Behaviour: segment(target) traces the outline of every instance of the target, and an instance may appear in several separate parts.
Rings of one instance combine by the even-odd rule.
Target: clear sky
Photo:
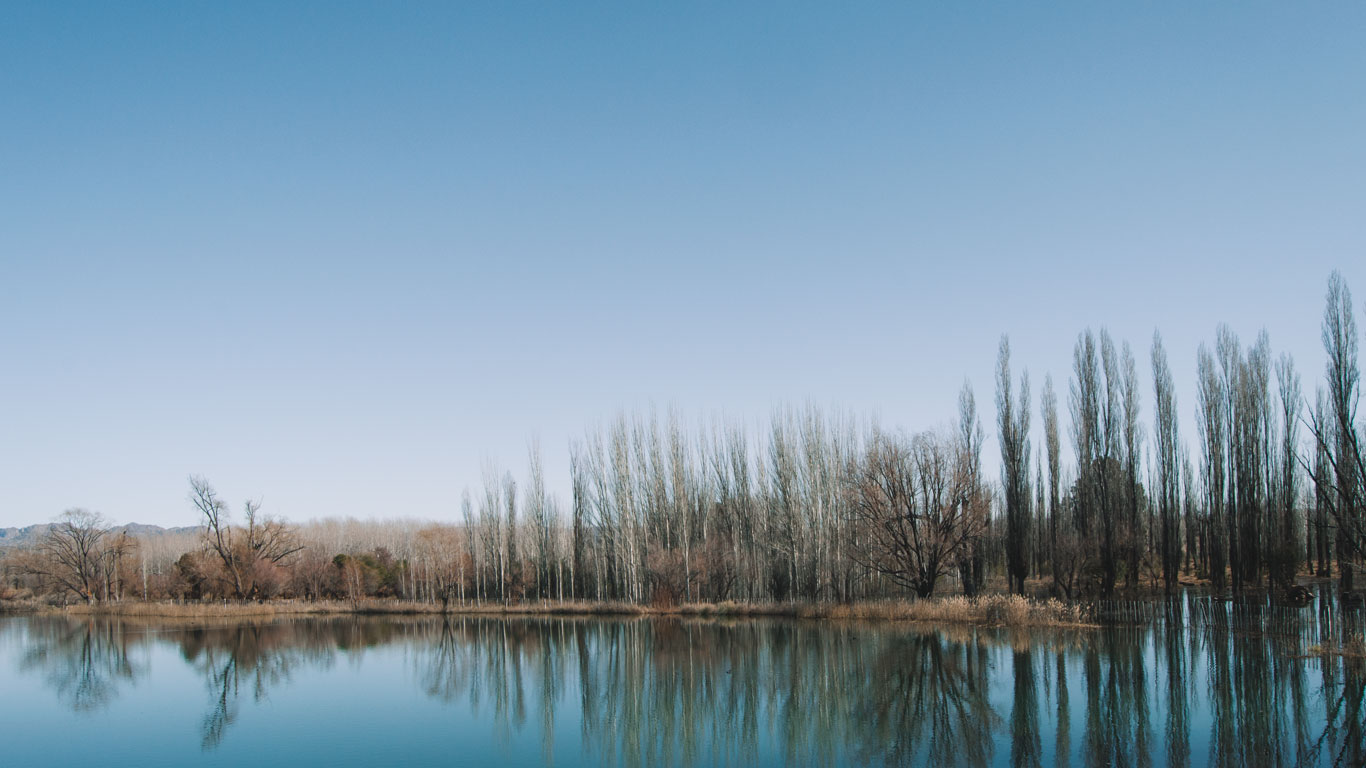
[[[567,440],[623,408],[675,405],[690,419],[720,411],[758,421],[777,403],[807,401],[879,415],[884,423],[917,430],[947,421],[963,379],[971,380],[990,429],[996,342],[1010,332],[1016,369],[1065,385],[1077,331],[1102,325],[1134,344],[1151,423],[1148,351],[1154,327],[1165,335],[1189,440],[1197,347],[1225,320],[1247,340],[1266,326],[1275,350],[1294,354],[1311,394],[1323,368],[1318,329],[1328,272],[1342,269],[1361,313],[1366,283],[1366,3],[1164,3],[75,3],[9,2],[0,5],[0,526],[48,521],[69,506],[91,507],[120,522],[192,525],[186,475],[206,474],[236,506],[249,495],[292,520],[323,516],[451,518],[488,459],[521,474],[529,437],[540,437],[552,488],[567,496]],[[987,467],[996,475],[994,430]]]

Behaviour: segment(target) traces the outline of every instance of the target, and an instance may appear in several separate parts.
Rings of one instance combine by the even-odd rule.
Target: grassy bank
[[[205,618],[350,615],[443,615],[533,616],[542,615],[609,616],[748,617],[782,617],[818,620],[895,621],[934,624],[963,624],[1023,627],[1038,626],[1089,627],[1084,607],[1055,600],[1034,600],[1016,596],[990,595],[974,598],[958,596],[912,601],[884,601],[843,604],[722,602],[718,603],[688,603],[670,607],[646,606],[618,602],[554,601],[511,604],[451,604],[445,611],[440,604],[391,600],[333,601],[275,601],[260,603],[214,602],[210,603],[128,602],[49,608],[45,611],[70,615],[108,615],[179,618]]]
[[[41,612],[51,610],[51,607],[47,604],[38,600],[32,599],[28,599],[6,600],[0,599],[0,615],[11,614],[21,614]]]

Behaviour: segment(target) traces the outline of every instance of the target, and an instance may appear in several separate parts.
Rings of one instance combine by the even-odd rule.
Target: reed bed
[[[993,595],[973,597],[958,596],[910,601],[893,601],[815,606],[809,615],[814,618],[912,621],[939,624],[967,624],[1021,627],[1063,626],[1068,627],[1090,626],[1086,611],[1081,605],[1052,599],[1038,600],[1015,595]]]
[[[516,604],[451,604],[445,608],[437,603],[376,599],[356,601],[308,601],[286,600],[263,602],[126,602],[95,604],[78,604],[52,609],[69,615],[107,615],[161,617],[259,617],[313,615],[436,615],[448,614],[471,615],[639,615],[650,613],[650,609],[625,603],[603,602],[531,602]]]
[[[71,615],[107,615],[182,618],[261,617],[312,615],[483,615],[533,616],[537,615],[727,617],[779,617],[825,620],[899,621],[942,624],[966,624],[1021,627],[1050,626],[1076,627],[1090,626],[1083,607],[1055,600],[1038,600],[1006,595],[990,595],[972,598],[957,596],[910,601],[900,600],[845,604],[724,602],[718,603],[687,603],[669,606],[645,606],[621,602],[567,601],[538,601],[509,604],[441,604],[393,600],[229,602],[124,602],[87,605],[81,604],[49,609]]]
[[[1339,642],[1332,638],[1326,638],[1324,642],[1310,646],[1307,650],[1307,655],[1312,657],[1333,658],[1340,658],[1356,660],[1366,660],[1366,640],[1360,635],[1350,635]]]

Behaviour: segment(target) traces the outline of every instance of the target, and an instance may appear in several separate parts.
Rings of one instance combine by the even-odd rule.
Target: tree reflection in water
[[[62,703],[77,712],[93,712],[104,708],[117,696],[120,685],[133,682],[147,671],[128,655],[128,629],[120,622],[90,621],[69,621],[64,619],[34,618],[29,621],[26,649],[20,660],[20,670],[40,674]]]
[[[289,684],[295,670],[302,667],[324,669],[332,667],[339,651],[361,650],[391,641],[395,634],[391,623],[357,621],[349,619],[333,619],[258,623],[251,622],[235,623],[222,626],[189,628],[173,635],[182,656],[203,677],[211,702],[201,724],[202,747],[207,750],[218,746],[238,715],[239,699],[244,689],[253,702],[260,703],[267,698],[271,689]]]
[[[209,696],[199,735],[205,750],[221,745],[246,705],[260,703],[281,687],[295,685],[299,669],[328,670],[343,656],[360,666],[371,648],[396,647],[408,660],[418,696],[432,706],[465,708],[501,742],[537,738],[547,763],[564,751],[555,741],[557,718],[578,723],[577,750],[589,763],[634,766],[778,764],[793,765],[947,765],[1238,766],[1359,765],[1366,761],[1362,661],[1305,655],[1324,631],[1348,632],[1358,618],[1330,616],[1326,626],[1299,634],[1254,632],[1219,619],[1191,624],[1177,603],[1151,625],[1033,636],[989,630],[933,631],[902,626],[741,620],[495,618],[298,620],[183,627],[108,620],[29,619],[24,626],[20,669],[40,676],[62,704],[80,713],[108,709],[124,687],[152,673],[138,644],[170,644],[203,681]]]
[[[1032,654],[1032,646],[1026,644],[1014,651],[1012,664],[1014,693],[1011,712],[1011,768],[1041,768],[1041,741],[1039,729],[1038,696]]]
[[[855,741],[858,755],[865,761],[893,765],[989,765],[993,753],[992,732],[999,721],[988,700],[988,670],[990,662],[986,644],[975,638],[960,643],[948,641],[935,634],[888,633],[892,636],[872,649],[867,678],[860,687],[864,695],[854,702]]]
[[[1176,631],[1163,631],[1160,661],[1161,673],[1164,677],[1166,718],[1166,765],[1172,768],[1185,768],[1191,765],[1190,754],[1190,720],[1188,687],[1190,678],[1187,649],[1183,633]],[[1166,626],[1179,627],[1182,620],[1179,605],[1169,601],[1164,618]]]

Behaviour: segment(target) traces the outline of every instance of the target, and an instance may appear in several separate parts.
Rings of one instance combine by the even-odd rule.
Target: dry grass
[[[357,615],[440,615],[444,612],[439,604],[383,599],[369,599],[358,601],[304,601],[288,600],[264,602],[138,602],[134,601],[88,605],[78,604],[52,610],[71,615],[104,615],[183,618],[251,617]],[[623,603],[556,602],[511,604],[485,604],[460,606],[452,604],[444,613],[468,615],[639,615],[649,612],[645,608]]]
[[[545,615],[610,616],[755,617],[780,617],[827,620],[904,621],[934,624],[964,624],[1021,627],[1090,627],[1082,607],[1055,600],[1035,600],[1017,596],[990,595],[973,598],[958,596],[910,601],[885,601],[844,604],[788,603],[687,603],[675,606],[644,606],[620,602],[565,601],[529,602],[507,605],[492,603],[448,606],[446,613],[458,615],[525,616]],[[360,601],[276,601],[261,603],[214,602],[210,603],[138,602],[70,606],[53,610],[73,615],[107,615],[182,618],[266,617],[310,615],[439,615],[444,612],[439,604],[389,600],[364,600]]]
[[[46,605],[28,589],[19,589],[5,585],[0,585],[0,613],[24,613],[38,611]]]
[[[1056,600],[1038,600],[1012,595],[989,595],[971,598],[959,596],[911,601],[891,601],[814,607],[810,615],[814,618],[910,621],[939,624],[966,624],[1019,627],[1046,626],[1080,627],[1090,625],[1081,606]]]
[[[281,615],[308,614],[324,615],[331,613],[350,612],[349,606],[344,610],[325,603],[222,603],[130,602],[94,604],[77,604],[55,609],[53,611],[71,615],[104,615],[134,617],[195,618],[247,617],[272,617]]]
[[[1358,660],[1366,659],[1366,642],[1361,635],[1351,635],[1337,643],[1333,638],[1327,638],[1324,643],[1310,646],[1307,650],[1307,655],[1311,657],[1332,658],[1340,658]]]

